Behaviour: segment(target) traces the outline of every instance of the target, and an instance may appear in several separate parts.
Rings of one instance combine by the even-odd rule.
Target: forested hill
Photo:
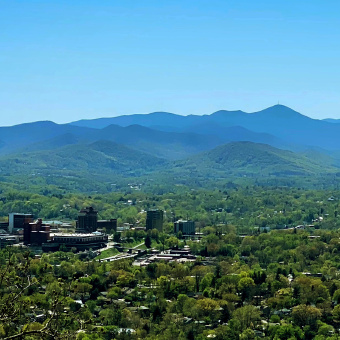
[[[45,151],[27,152],[18,154],[0,157],[0,166],[1,174],[6,175],[40,173],[48,176],[52,176],[57,173],[62,174],[73,174],[77,175],[82,174],[87,177],[100,174],[120,174],[131,175],[143,173],[154,170],[168,163],[167,161],[145,153],[139,152],[122,145],[107,141],[99,141],[89,144],[84,144],[70,145],[59,148],[52,151],[47,150]]]
[[[78,180],[78,185],[71,185],[73,189],[87,190],[91,187],[90,183],[105,184],[105,191],[112,181],[112,177],[140,179],[139,182],[145,182],[171,186],[179,184],[199,186],[215,186],[218,180],[244,182],[244,179],[267,178],[271,180],[295,177],[295,182],[288,185],[299,185],[306,180],[325,186],[337,187],[340,164],[340,124],[309,118],[283,105],[276,105],[261,111],[253,113],[221,110],[209,115],[199,116],[192,115],[184,116],[163,112],[157,112],[146,115],[134,115],[76,122],[69,124],[58,124],[47,121],[24,124],[10,127],[0,127],[0,174],[2,181],[23,183],[23,177],[34,174],[34,182],[38,185],[53,184],[68,187],[67,181],[70,177],[74,183]]]
[[[322,162],[301,154],[297,154],[290,151],[281,150],[268,145],[248,142],[233,142],[215,148],[211,150],[192,157],[184,161],[178,161],[176,165],[177,169],[191,170],[213,176],[250,176],[254,177],[275,176],[290,176],[294,175],[301,176],[306,176],[315,175],[323,173],[331,173],[337,171],[336,168],[330,165],[331,158],[326,155]],[[329,162],[324,162],[326,158]]]
[[[180,161],[170,161],[144,153],[116,143],[105,140],[87,144],[68,145],[52,150],[36,151],[4,156],[0,157],[0,172],[1,180],[7,182],[26,183],[35,183],[39,185],[50,184],[83,191],[92,190],[100,184],[105,192],[110,187],[111,183],[120,183],[123,178],[134,181],[138,178],[138,183],[152,182],[154,185],[171,186],[182,184],[189,186],[215,186],[217,180],[234,181],[239,181],[261,178],[288,178],[295,177],[298,181],[308,177],[316,181],[321,177],[336,176],[340,169],[332,165],[332,158],[326,155],[318,161],[312,157],[278,149],[268,145],[248,142],[235,142],[226,144]]]

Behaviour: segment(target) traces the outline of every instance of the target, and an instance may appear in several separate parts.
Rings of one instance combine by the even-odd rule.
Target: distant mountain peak
[[[262,114],[275,115],[275,117],[287,118],[300,117],[304,117],[308,119],[312,119],[294,110],[287,106],[281,104],[277,104],[275,105],[267,108],[258,112],[254,112],[254,114]]]
[[[272,106],[270,106],[258,112],[260,112],[269,110],[278,111],[287,111],[292,112],[290,111],[296,112],[296,111],[289,107],[282,104],[276,104]]]

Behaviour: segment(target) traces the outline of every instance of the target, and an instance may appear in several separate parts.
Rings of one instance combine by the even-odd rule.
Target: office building
[[[97,231],[97,218],[98,212],[91,207],[86,207],[79,212],[78,216],[78,220],[76,223],[76,233],[91,233]]]
[[[178,222],[174,222],[174,233],[176,234],[181,231],[183,235],[194,235],[195,233],[195,223],[194,221],[180,220],[176,221]]]
[[[11,213],[9,215],[8,229],[9,233],[13,233],[17,229],[23,229],[26,224],[33,222],[33,215],[31,214]]]
[[[50,233],[51,235],[51,228],[49,224],[44,224],[41,219],[38,219],[37,221],[30,223],[24,225],[24,244],[26,245],[30,244],[31,245],[41,246],[43,242],[47,242],[51,238]]]
[[[146,226],[146,230],[149,230],[156,229],[161,232],[163,231],[163,211],[161,210],[149,210],[148,212],[147,210]]]

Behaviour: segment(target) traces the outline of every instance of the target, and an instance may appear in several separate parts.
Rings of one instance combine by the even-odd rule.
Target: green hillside
[[[141,152],[136,151],[122,145],[106,141],[99,141],[89,145],[73,145],[64,147],[51,151],[46,151],[30,152],[2,157],[0,160],[0,166],[1,172],[11,171],[12,173],[21,172],[41,171],[48,170],[57,170],[96,171],[101,173],[110,172],[125,173],[123,172],[137,173],[153,169],[167,163],[164,160]]]
[[[101,190],[107,191],[109,186],[113,183],[121,182],[123,178],[136,178],[144,175],[167,164],[165,160],[137,151],[131,149],[122,145],[106,141],[99,141],[88,145],[82,144],[65,146],[51,151],[24,152],[24,153],[0,157],[0,181],[7,182],[13,182],[28,188],[32,185],[38,186],[53,185],[59,186],[68,190],[86,191]]]
[[[268,145],[248,142],[235,142],[223,145],[180,161],[169,161],[108,141],[100,141],[90,144],[80,144],[64,146],[54,150],[35,151],[0,157],[0,182],[16,183],[20,188],[43,187],[50,185],[56,186],[66,191],[101,191],[106,192],[114,189],[130,187],[128,183],[142,183],[143,189],[153,186],[170,189],[176,185],[184,185],[190,187],[216,187],[227,181],[239,184],[259,181],[280,181],[286,185],[298,185],[310,182],[334,185],[337,181],[339,169],[335,166],[332,157],[324,155],[315,158],[315,153],[298,154],[290,151],[281,150]]]
[[[201,175],[209,177],[246,176],[255,177],[275,176],[279,177],[294,176],[303,176],[318,175],[324,173],[331,173],[336,172],[336,168],[330,165],[329,161],[325,166],[325,163],[308,157],[304,155],[297,154],[290,151],[281,150],[268,145],[248,142],[235,142],[213,148],[215,149],[194,156],[184,161],[180,161],[176,163],[176,167],[177,171],[181,171],[188,172],[192,171]]]

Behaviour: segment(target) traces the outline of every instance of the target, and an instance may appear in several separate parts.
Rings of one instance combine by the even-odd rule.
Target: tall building
[[[91,233],[97,231],[97,216],[98,212],[91,207],[86,207],[79,212],[78,216],[78,220],[76,226],[76,232],[79,233]]]
[[[34,245],[42,245],[42,243],[47,242],[51,237],[50,225],[48,224],[43,223],[41,219],[39,219],[36,221],[31,223],[25,224],[24,229],[24,244],[27,245],[29,244]]]
[[[195,222],[193,221],[179,220],[176,222],[174,222],[174,233],[176,233],[176,234],[180,231],[181,231],[183,235],[194,235],[195,233]]]
[[[161,232],[163,231],[163,211],[161,210],[149,210],[148,212],[147,210],[146,226],[146,230],[156,229]]]
[[[11,213],[9,215],[9,220],[8,229],[9,233],[14,233],[12,232],[16,230],[14,229],[24,228],[25,225],[30,223],[33,222],[33,215],[31,214]]]

